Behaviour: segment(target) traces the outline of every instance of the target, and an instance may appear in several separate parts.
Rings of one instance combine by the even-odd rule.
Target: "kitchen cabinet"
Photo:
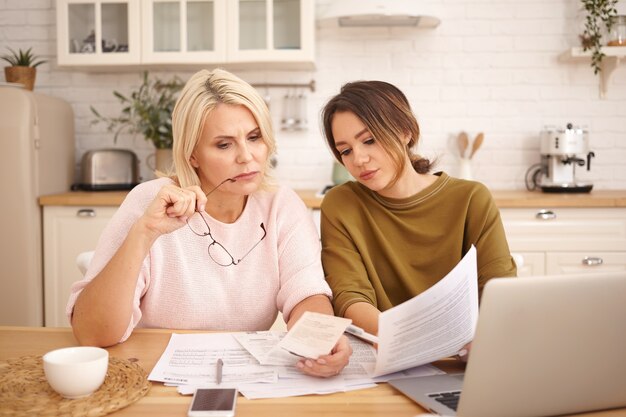
[[[602,270],[626,270],[626,208],[541,208],[500,208],[501,215],[511,252],[518,253],[524,257],[524,266],[519,272],[519,276],[564,274]]]
[[[147,63],[197,63],[216,62],[233,64],[270,62],[279,63],[312,63],[314,59],[314,2],[310,0],[211,0],[193,1],[147,0],[142,10],[143,34],[142,62]]]
[[[512,253],[521,256],[523,261],[522,266],[518,266],[517,270],[518,276],[539,276],[545,274],[545,262],[546,257],[545,253],[541,252],[517,252],[512,250]],[[510,245],[510,239],[509,242]]]
[[[226,47],[227,27],[226,23],[227,0],[210,0],[194,1],[178,0],[174,1],[152,0],[145,0],[142,5],[142,63],[184,63],[227,62]]]
[[[140,45],[140,2],[136,0],[123,1],[117,0],[99,0],[95,1],[79,0],[57,0],[57,49],[58,65],[100,66],[107,65],[139,64],[141,56]]]
[[[228,22],[229,23],[227,57],[229,62],[238,63],[271,61],[269,62],[310,64],[314,62],[315,14],[314,0],[240,0],[238,1],[229,1]]]
[[[59,0],[57,5],[58,65],[98,66],[107,65],[143,65],[192,64],[207,65],[275,64],[275,68],[300,69],[313,69],[315,24],[314,0],[95,0]]]
[[[65,309],[71,284],[83,277],[76,264],[76,257],[82,252],[95,249],[97,242],[102,231],[118,207],[110,206],[43,206],[44,269],[44,283],[45,327],[60,327],[69,326],[65,313]]]

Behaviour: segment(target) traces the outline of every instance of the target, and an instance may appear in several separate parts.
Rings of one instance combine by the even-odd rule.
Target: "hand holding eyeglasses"
[[[142,219],[146,228],[153,232],[155,238],[161,235],[173,232],[186,224],[186,220],[192,216],[197,211],[204,211],[206,205],[207,199],[205,194],[199,186],[192,186],[187,188],[183,188],[173,185],[166,185],[159,190],[158,194],[146,210]]]

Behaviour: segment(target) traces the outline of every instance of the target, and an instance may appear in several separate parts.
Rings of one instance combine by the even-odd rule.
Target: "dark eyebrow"
[[[368,128],[366,126],[365,128],[358,132],[354,137],[354,139],[357,139],[362,135],[367,132],[368,132]],[[338,142],[335,142],[335,147],[342,145],[345,145],[346,143],[342,141]]]

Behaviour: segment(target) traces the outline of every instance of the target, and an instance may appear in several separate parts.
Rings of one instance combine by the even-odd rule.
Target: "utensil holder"
[[[459,170],[458,174],[458,178],[459,178],[467,180],[472,180],[473,178],[471,160],[467,158],[460,158],[459,161],[458,170]]]

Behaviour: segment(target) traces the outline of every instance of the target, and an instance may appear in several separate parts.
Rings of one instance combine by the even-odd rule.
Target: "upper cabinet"
[[[226,20],[228,0],[145,0],[142,4],[142,62],[149,64],[227,62],[226,45],[227,34]]]
[[[57,52],[59,65],[110,65],[139,64],[141,59],[140,42],[140,1],[126,1],[102,0],[95,1],[75,0],[57,0]]]
[[[88,66],[138,64],[222,64],[273,63],[282,68],[312,68],[314,60],[314,0],[91,0],[58,0],[57,5],[58,47],[58,65],[76,66]]]
[[[238,1],[229,1],[228,22],[228,62],[260,62],[269,60],[273,62],[314,62],[314,43],[315,17],[314,0],[240,0]]]

